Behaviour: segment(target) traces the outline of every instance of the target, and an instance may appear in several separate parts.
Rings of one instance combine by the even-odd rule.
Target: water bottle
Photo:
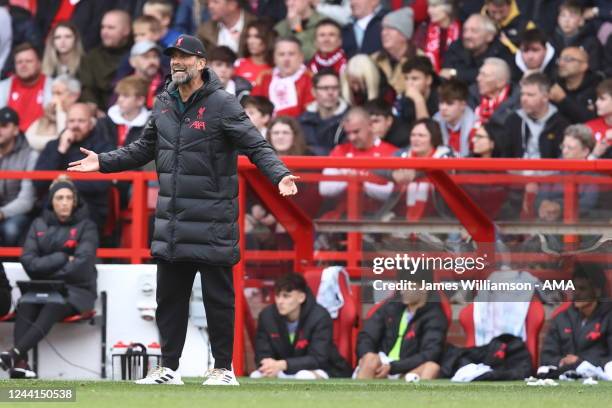
[[[119,341],[111,347],[112,365],[112,379],[116,381],[117,380],[126,380],[126,372],[125,355],[127,351],[129,345],[122,342],[123,341]]]

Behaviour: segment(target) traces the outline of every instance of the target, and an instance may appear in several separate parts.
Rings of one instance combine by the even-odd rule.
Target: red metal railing
[[[284,162],[295,172],[311,170],[300,174],[306,183],[328,178],[311,171],[325,168],[388,169],[410,168],[425,171],[460,221],[478,242],[493,242],[493,225],[489,217],[480,210],[458,186],[458,182],[464,184],[493,183],[502,184],[523,183],[527,178],[521,175],[511,174],[447,175],[450,170],[506,171],[516,170],[557,171],[574,171],[612,175],[612,161],[600,160],[593,161],[544,159],[538,160],[506,159],[426,159],[370,158],[284,157]],[[369,256],[362,252],[360,232],[348,233],[347,251],[327,251],[313,252],[314,227],[312,222],[296,204],[277,195],[276,187],[270,184],[245,157],[239,157],[239,222],[241,234],[244,238],[244,218],[246,210],[246,185],[250,185],[273,214],[285,228],[294,242],[294,250],[272,251],[260,251],[246,250],[244,239],[240,243],[242,258],[234,269],[236,300],[234,366],[237,374],[242,374],[244,369],[244,354],[245,300],[243,294],[246,262],[250,260],[265,261],[293,260],[295,268],[298,272],[315,260],[345,261],[349,267],[358,267],[361,261]],[[146,202],[148,181],[157,180],[154,172],[124,172],[115,174],[93,174],[67,173],[75,180],[104,180],[129,181],[133,183],[131,213],[131,245],[125,248],[100,248],[97,255],[101,258],[116,258],[128,260],[132,263],[140,263],[151,257],[147,246],[148,214]],[[559,175],[530,177],[532,181],[564,183],[564,222],[572,222],[576,219],[577,207],[577,185],[582,182],[611,184],[612,180],[606,177],[595,180],[591,177],[576,174],[571,181]],[[356,220],[360,218],[360,179],[353,177],[340,177],[332,179],[347,179],[347,219]],[[0,178],[11,179],[52,180],[64,172],[30,171],[1,171]],[[14,257],[20,255],[22,248],[0,248],[0,257]],[[542,254],[532,254],[533,259],[546,257]]]

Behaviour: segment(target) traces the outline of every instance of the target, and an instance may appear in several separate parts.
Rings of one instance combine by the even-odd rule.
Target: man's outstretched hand
[[[297,187],[294,181],[299,179],[299,177],[291,175],[287,175],[281,180],[278,185],[279,191],[282,196],[288,196],[297,194]]]
[[[68,171],[83,172],[94,172],[100,170],[98,155],[94,152],[88,150],[84,148],[80,148],[81,152],[87,156],[80,160],[73,162],[69,163]]]

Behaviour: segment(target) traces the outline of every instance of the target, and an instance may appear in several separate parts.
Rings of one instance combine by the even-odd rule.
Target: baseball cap
[[[142,55],[146,53],[151,50],[155,50],[161,53],[161,49],[155,42],[148,40],[144,40],[146,41],[141,41],[134,44],[131,49],[130,53],[130,57]]]
[[[172,50],[177,50],[191,55],[195,55],[201,57],[206,57],[206,51],[204,46],[202,42],[197,38],[193,36],[187,35],[180,35],[177,39],[174,44],[166,48],[163,53],[169,57]]]
[[[9,107],[5,107],[0,109],[0,124],[5,125],[3,124],[12,123],[16,125],[19,125],[19,117],[16,111]]]

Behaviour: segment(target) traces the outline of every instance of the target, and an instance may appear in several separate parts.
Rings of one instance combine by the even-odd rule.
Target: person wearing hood
[[[550,94],[550,99],[557,107],[561,113],[573,123],[584,123],[596,117],[596,87],[602,78],[590,69],[588,55],[584,49],[572,46],[562,50],[558,61],[558,69],[557,82],[552,86]]]
[[[108,111],[108,116],[114,125],[116,132],[116,139],[111,141],[117,146],[121,147],[137,139],[140,135],[149,118],[150,114],[145,105],[148,91],[148,84],[145,80],[133,75],[120,80],[115,87],[115,92],[118,96],[117,103],[110,107]]]
[[[298,119],[304,133],[307,145],[314,155],[325,156],[337,145],[343,141],[342,123],[342,119],[348,108],[348,104],[340,97],[340,80],[338,74],[329,67],[320,71],[313,76],[313,93],[315,101],[308,105],[306,111]]]
[[[302,275],[295,273],[289,273],[278,279],[274,286],[274,304],[266,307],[259,315],[257,332],[255,340],[255,362],[258,369],[250,374],[251,378],[262,378],[327,379],[331,377],[348,377],[352,371],[348,362],[342,357],[333,341],[333,322],[327,310],[316,302],[315,298]]]
[[[249,95],[253,86],[248,80],[235,74],[235,63],[237,59],[237,55],[227,46],[221,46],[213,49],[209,54],[209,61],[211,69],[213,70],[218,77],[224,89],[229,93],[236,96],[236,98],[240,103],[243,98]]]
[[[602,54],[602,45],[598,40],[596,31],[590,24],[586,24],[583,14],[585,8],[580,0],[566,0],[560,5],[557,20],[557,25],[551,39],[551,43],[558,53],[568,47],[576,47],[584,49],[588,56],[590,70],[597,71],[601,68]]]
[[[561,154],[561,143],[563,139],[565,129],[570,123],[549,100],[549,93],[551,85],[550,81],[544,73],[534,73],[524,78],[520,83],[520,108],[506,119],[504,126],[511,140],[507,140],[510,146],[508,151],[512,151],[511,157],[534,158],[559,158]]]
[[[31,180],[23,179],[0,179],[0,242],[2,246],[17,246],[21,244],[25,230],[31,220],[28,214],[34,206],[35,200],[35,192]],[[29,145],[24,135],[19,129],[19,116],[11,107],[0,108],[0,170],[29,171],[34,168],[38,155]]]
[[[551,79],[555,73],[555,49],[547,40],[544,32],[536,28],[525,31],[522,35],[519,48],[515,55],[514,62],[515,64],[513,68],[515,73],[513,77],[521,78],[535,72],[543,72]]]
[[[53,303],[35,304],[21,302],[16,310],[13,347],[6,351],[0,353],[0,364],[4,370],[9,370],[11,378],[36,378],[36,373],[28,366],[28,354],[49,332],[53,325],[71,315],[84,313],[93,309],[97,294],[97,272],[95,264],[98,241],[97,227],[88,217],[86,204],[80,198],[74,184],[66,177],[56,179],[50,186],[48,203],[41,216],[34,220],[28,232],[20,260],[26,273],[31,280],[56,280],[65,282],[67,293],[64,304]]]
[[[157,303],[156,320],[161,339],[162,362],[136,383],[155,385],[171,384],[182,385],[181,376],[177,371],[187,332],[190,296],[195,276],[200,271],[204,301],[215,367],[206,374],[204,385],[239,385],[232,370],[234,325],[234,293],[232,268],[240,259],[238,216],[238,153],[245,154],[278,189],[282,197],[297,194],[296,179],[279,159],[270,145],[255,128],[234,96],[224,91],[216,74],[206,66],[206,51],[201,41],[194,36],[182,35],[163,52],[170,57],[172,74],[166,80],[165,89],[157,96],[152,113],[139,139],[117,150],[100,154],[84,148],[80,151],[87,156],[69,164],[69,171],[110,173],[139,168],[154,159],[160,185],[151,252],[157,263]]]
[[[394,283],[415,285],[397,291],[394,296],[387,300],[365,321],[357,339],[357,355],[359,362],[352,378],[361,379],[384,378],[397,379],[404,376],[407,382],[416,377],[426,380],[435,379],[439,373],[439,363],[443,353],[448,325],[447,319],[440,305],[437,294],[422,287],[421,281],[432,283],[432,272],[423,268],[415,271],[400,270]]]

